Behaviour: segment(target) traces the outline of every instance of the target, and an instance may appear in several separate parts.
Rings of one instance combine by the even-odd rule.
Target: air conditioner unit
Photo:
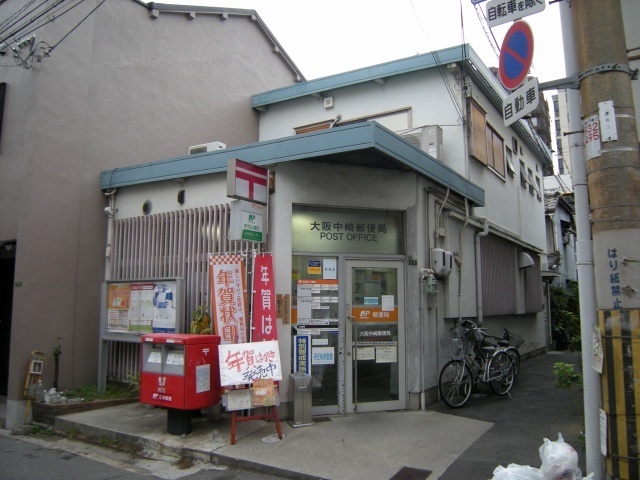
[[[400,134],[405,139],[414,146],[423,150],[436,159],[442,160],[443,144],[443,135],[442,128],[438,126],[428,126],[418,129],[411,130]]]
[[[224,149],[226,148],[226,144],[216,141],[217,142],[206,143],[208,144],[197,145],[189,147],[189,155],[197,154],[202,153],[214,151]]]

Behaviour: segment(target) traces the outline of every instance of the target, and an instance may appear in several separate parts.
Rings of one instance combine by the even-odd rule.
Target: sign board
[[[262,341],[277,340],[277,333],[275,287],[273,263],[273,259],[271,254],[259,254],[254,259],[253,289],[252,314],[252,326],[251,341],[257,342]]]
[[[101,320],[102,339],[135,342],[140,342],[140,335],[152,333],[179,333],[183,332],[184,315],[183,296],[184,290],[182,279],[174,278],[145,279],[120,281],[107,281],[103,286]]]
[[[263,205],[267,205],[268,189],[268,180],[269,174],[268,169],[246,162],[236,159],[229,159],[228,163],[227,178],[227,196],[233,198],[254,202]]]
[[[593,115],[583,120],[583,138],[585,149],[585,159],[587,160],[599,156],[601,151],[600,129],[599,122],[599,115]]]
[[[298,372],[307,374],[311,373],[311,335],[294,335],[294,363],[293,368],[294,372]]]
[[[598,102],[599,112],[601,142],[616,141],[618,138],[614,105],[613,101],[609,100],[609,101]]]
[[[502,24],[517,20],[530,15],[543,11],[546,7],[546,0],[490,0],[486,6],[486,13],[487,23],[489,27],[493,27]]]
[[[265,241],[267,211],[265,206],[255,203],[249,202],[242,200],[231,202],[231,218],[230,239],[261,243]]]
[[[599,327],[596,325],[592,325],[593,332],[592,335],[593,348],[592,355],[592,368],[598,373],[602,374],[603,370],[604,353],[603,350],[601,334]]]
[[[217,255],[209,257],[209,269],[213,319],[216,334],[220,336],[222,344],[231,343],[245,343],[248,339],[247,332],[245,298],[245,267],[244,258],[240,255]]]
[[[267,341],[263,342],[219,345],[219,362],[221,387],[247,384],[251,384],[255,381],[265,379],[282,380],[282,376],[278,341]]]
[[[530,27],[528,23],[523,21],[517,21],[510,27],[505,36],[500,53],[499,62],[499,78],[504,87],[510,90],[514,90],[521,85],[523,81],[527,78],[532,61],[534,50],[533,35]]]
[[[503,100],[502,109],[504,122],[505,126],[509,126],[532,112],[538,107],[540,99],[540,95],[538,87],[538,80],[535,78],[525,84]]]

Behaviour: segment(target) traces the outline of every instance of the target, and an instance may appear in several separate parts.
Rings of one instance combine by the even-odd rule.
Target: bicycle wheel
[[[518,350],[514,347],[507,347],[506,352],[513,360],[514,375],[516,378],[519,372],[520,364],[520,355]]]
[[[515,377],[512,358],[506,353],[501,351],[494,354],[490,360],[489,369],[489,373],[490,387],[496,395],[503,396],[508,394],[512,387]]]
[[[450,360],[443,368],[440,373],[439,380],[439,391],[442,399],[450,408],[458,408],[463,406],[468,400],[471,394],[472,388],[472,378],[469,369],[463,361],[455,360]]]

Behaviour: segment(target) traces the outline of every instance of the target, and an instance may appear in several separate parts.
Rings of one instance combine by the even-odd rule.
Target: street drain
[[[428,478],[432,472],[428,470],[420,469],[409,467],[404,467],[394,475],[390,480],[424,480]]]
[[[331,418],[324,416],[322,417],[312,417],[312,421],[316,423],[327,422],[333,421],[331,419]]]

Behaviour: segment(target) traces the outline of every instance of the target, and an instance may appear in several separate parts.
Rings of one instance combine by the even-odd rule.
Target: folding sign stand
[[[235,446],[236,426],[236,422],[242,422],[254,420],[267,420],[271,419],[275,421],[277,433],[279,439],[283,439],[284,437],[281,430],[278,414],[277,407],[274,405],[266,409],[271,412],[259,415],[241,416],[237,416],[236,410],[232,412],[231,435],[231,444]]]
[[[257,420],[274,420],[279,440],[284,438],[280,425],[273,382],[271,380],[270,387],[255,386],[251,388],[245,388],[227,391],[227,405],[229,410],[232,410],[231,427],[231,444],[235,445],[236,429],[236,423]],[[236,414],[240,410],[248,410],[256,406],[262,406],[266,407],[267,413],[247,416],[240,416]],[[263,395],[259,392],[262,388],[266,388],[268,391],[267,395]]]

